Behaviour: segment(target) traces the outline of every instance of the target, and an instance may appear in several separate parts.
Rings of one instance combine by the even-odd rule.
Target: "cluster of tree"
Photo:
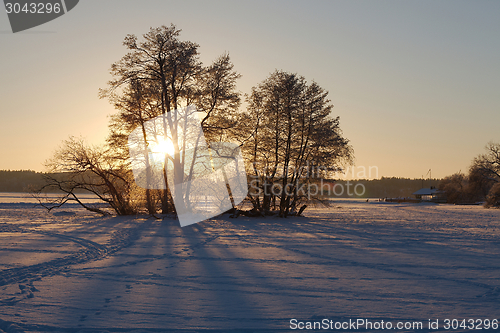
[[[473,160],[467,175],[460,172],[444,178],[439,184],[439,189],[445,192],[449,203],[466,203],[485,202],[485,207],[500,207],[500,143],[496,143],[490,142],[486,147],[486,153],[478,156]]]
[[[303,77],[280,71],[276,71],[252,90],[252,94],[248,97],[248,110],[242,114],[241,131],[252,133],[243,146],[243,150],[248,159],[251,176],[249,197],[255,211],[266,214],[276,207],[280,216],[285,216],[295,212],[299,205],[308,198],[307,186],[323,173],[338,170],[341,166],[352,162],[352,149],[339,128],[339,118],[330,117],[333,106],[327,98],[328,93],[314,82],[309,85]]]
[[[247,97],[248,109],[240,112],[241,94],[236,89],[236,82],[240,75],[236,72],[228,54],[223,54],[207,67],[199,61],[198,44],[179,39],[180,30],[172,25],[153,28],[140,40],[134,35],[128,35],[123,42],[129,52],[111,67],[112,78],[106,89],[100,90],[100,97],[108,99],[118,111],[111,117],[109,138],[104,146],[88,146],[83,139],[73,137],[65,141],[59,150],[47,163],[48,172],[43,190],[56,189],[66,194],[60,202],[77,198],[77,190],[83,190],[96,194],[118,214],[131,214],[144,209],[151,214],[175,212],[171,191],[167,188],[139,188],[134,181],[129,152],[128,139],[131,132],[140,127],[144,136],[144,155],[146,166],[151,164],[149,155],[151,148],[146,138],[148,121],[169,114],[182,107],[194,106],[201,116],[200,120],[204,135],[209,142],[229,141],[237,143],[244,155],[248,174],[254,178],[250,181],[258,191],[248,194],[255,210],[261,215],[271,211],[271,201],[282,217],[291,214],[304,198],[300,185],[308,180],[301,171],[305,165],[325,165],[330,169],[338,169],[352,161],[352,149],[340,131],[338,118],[330,116],[332,106],[327,98],[328,93],[314,82],[310,83],[297,74],[277,71],[252,90],[251,95]],[[173,173],[182,177],[188,167],[182,139],[173,134],[171,140],[175,153],[165,156],[165,165],[173,165]],[[168,172],[163,168],[163,181],[167,184]],[[52,176],[66,174],[64,178]],[[146,179],[150,175],[146,167]],[[276,190],[276,184],[282,185]]]
[[[30,189],[42,186],[44,183],[43,174],[30,170],[0,170],[0,192],[29,192]]]

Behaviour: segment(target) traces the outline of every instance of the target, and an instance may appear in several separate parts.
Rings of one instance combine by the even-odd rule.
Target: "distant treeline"
[[[0,170],[0,192],[25,192],[23,193],[38,191],[43,188],[42,192],[47,193],[62,193],[53,187],[47,187],[47,181],[44,176],[53,176],[57,175],[57,179],[65,179],[71,174],[61,173],[59,174],[38,172],[31,170]],[[76,189],[74,193],[85,193],[87,192],[81,189]],[[88,176],[92,178],[92,175]]]
[[[438,187],[439,179],[415,179],[391,177],[392,178],[382,177],[381,179],[365,180],[349,180],[349,187],[346,180],[330,181],[343,187],[336,187],[336,193],[330,196],[349,197],[376,198],[387,198],[412,197],[412,194],[422,188]],[[343,188],[344,192],[342,195],[338,195]],[[327,194],[324,188],[323,190],[323,194]],[[355,195],[349,195],[349,193],[353,194]]]
[[[339,197],[350,197],[349,193],[356,193],[360,194],[364,188],[364,193],[360,196],[354,195],[355,197],[372,198],[382,198],[411,197],[414,192],[424,187],[428,187],[432,186],[437,187],[440,180],[436,179],[429,180],[402,178],[388,178],[382,177],[381,179],[369,180],[350,180],[348,185],[346,180],[335,180],[323,181],[326,183],[343,185],[335,189],[337,194],[340,194],[343,187],[344,192]],[[0,170],[0,192],[28,192],[34,188],[41,188],[45,183],[43,177],[44,173],[27,170],[12,171],[8,170]],[[363,188],[357,184],[361,184],[365,187]],[[327,194],[324,187],[324,194]]]
[[[43,177],[44,173],[37,172],[30,170],[0,170],[0,192],[29,192],[33,188],[40,188],[44,183]]]

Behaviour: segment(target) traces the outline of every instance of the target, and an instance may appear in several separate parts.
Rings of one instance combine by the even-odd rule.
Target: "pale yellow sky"
[[[208,63],[227,50],[236,68],[242,75],[237,87],[245,94],[276,69],[295,72],[317,82],[329,91],[335,114],[341,116],[341,127],[354,148],[357,167],[378,167],[378,175],[419,178],[431,168],[433,177],[442,177],[467,168],[472,158],[481,152],[488,141],[500,141],[500,62],[500,45],[498,41],[500,2],[496,1],[251,1],[166,1],[84,0],[67,15],[25,32],[12,34],[6,13],[0,10],[0,116],[0,169],[29,169],[43,171],[42,164],[69,135],[85,136],[92,143],[102,142],[106,136],[108,115],[115,111],[107,101],[98,99],[97,94],[110,78],[109,67],[127,52],[121,43],[126,34],[142,35],[152,27],[174,23],[183,31],[180,37],[200,44],[201,60]]]

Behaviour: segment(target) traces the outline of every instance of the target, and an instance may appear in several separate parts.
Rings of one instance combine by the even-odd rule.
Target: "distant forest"
[[[0,192],[29,192],[31,188],[41,187],[44,184],[43,173],[36,172],[31,170],[0,170]]]
[[[351,180],[350,192],[354,194],[354,186],[358,184],[363,184],[365,188],[365,193],[360,197],[367,198],[382,198],[411,197],[412,193],[423,187],[428,187],[433,186],[437,187],[440,180],[436,179],[429,180],[401,178],[388,178],[382,177],[381,179],[371,180]],[[44,173],[37,172],[30,170],[22,170],[16,171],[4,170],[0,170],[0,192],[28,192],[33,188],[39,188],[45,184],[43,177]],[[347,183],[344,179],[337,181],[330,181],[344,186],[345,190],[341,197],[348,197],[347,190]],[[356,189],[358,193],[363,189],[359,187]]]
[[[415,179],[390,177],[382,177],[381,179],[365,180],[351,180],[350,192],[355,194],[354,187],[358,184],[363,184],[366,192],[360,196],[354,195],[354,197],[371,198],[389,198],[408,197],[412,197],[412,194],[422,188],[438,187],[440,179]],[[347,193],[347,181],[345,180],[334,181],[335,184],[342,185],[345,191],[341,197],[350,197]],[[356,190],[357,194],[361,193],[362,187],[358,187]]]

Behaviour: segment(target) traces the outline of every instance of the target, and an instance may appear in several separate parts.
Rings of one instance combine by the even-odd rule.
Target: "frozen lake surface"
[[[201,332],[207,329],[225,332],[290,332],[290,320],[343,322],[360,318],[390,322],[410,321],[424,323],[422,332],[427,332],[428,320],[461,319],[500,319],[500,211],[480,207],[424,204],[391,204],[340,199],[329,208],[307,208],[302,218],[231,218],[225,216],[182,228],[173,220],[142,217],[100,217],[73,205],[49,212],[30,203],[13,201],[0,203],[0,329],[37,332],[137,332],[147,330],[177,332]],[[412,332],[416,330],[392,330],[396,332]]]

